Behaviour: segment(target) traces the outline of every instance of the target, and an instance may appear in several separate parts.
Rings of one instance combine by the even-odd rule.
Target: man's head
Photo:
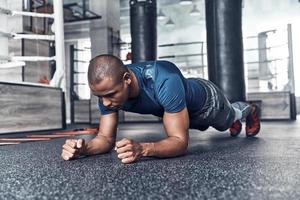
[[[88,80],[90,85],[96,84],[103,80],[105,78],[110,78],[117,82],[122,80],[124,73],[129,72],[127,68],[119,58],[115,56],[106,54],[102,54],[104,55],[99,55],[94,58],[90,61],[88,72]]]
[[[113,108],[117,109],[121,107],[124,102],[128,99],[129,93],[129,86],[131,83],[131,75],[128,69],[118,57],[111,55],[104,54],[97,56],[91,60],[89,65],[88,72],[88,79],[89,85],[93,94],[97,96],[102,100],[104,105]]]

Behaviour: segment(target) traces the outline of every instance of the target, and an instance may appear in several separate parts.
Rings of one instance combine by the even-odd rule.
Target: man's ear
[[[129,85],[130,85],[132,80],[131,79],[131,74],[129,72],[125,72],[123,76],[123,79],[125,82],[126,83]]]

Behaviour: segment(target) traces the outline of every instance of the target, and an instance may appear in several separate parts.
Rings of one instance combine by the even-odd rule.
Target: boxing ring
[[[20,82],[16,80],[8,81],[0,79],[0,102],[1,106],[0,117],[0,133],[47,130],[64,128],[65,124],[65,110],[64,93],[66,90],[65,65],[64,33],[63,22],[63,2],[59,0],[53,0],[53,14],[29,12],[12,10],[6,8],[0,7],[0,17],[2,25],[0,32],[0,41],[3,45],[0,51],[0,70],[6,70],[7,77],[10,74],[8,70],[14,68],[26,68],[26,62],[56,61],[56,70],[52,79],[50,80],[49,85],[25,82]],[[13,18],[19,16],[27,16],[37,18],[50,18],[54,20],[53,29],[54,34],[50,35],[35,34],[15,33],[8,31],[8,17]],[[10,40],[36,40],[51,41],[55,42],[55,56],[37,56],[33,55],[27,56],[19,56],[10,54],[8,50],[8,45]]]
[[[8,50],[3,54],[7,55],[0,54],[0,60],[6,60],[7,62],[0,64],[0,69],[7,68],[17,67],[21,67],[26,66],[26,61],[50,61],[52,60],[56,62],[56,71],[53,78],[50,82],[50,86],[59,87],[64,91],[66,90],[66,86],[64,73],[65,69],[65,62],[64,39],[63,16],[63,3],[58,0],[54,0],[53,3],[54,14],[40,13],[10,10],[8,9],[0,7],[0,13],[1,17],[5,17],[10,16],[12,17],[17,16],[26,16],[42,18],[51,18],[55,20],[53,25],[55,30],[53,35],[29,34],[25,34],[11,33],[1,30],[0,31],[0,37],[4,38],[6,44],[8,44],[8,39],[15,39],[42,40],[55,41],[55,49],[56,55],[52,57],[30,56],[12,56],[8,55]]]

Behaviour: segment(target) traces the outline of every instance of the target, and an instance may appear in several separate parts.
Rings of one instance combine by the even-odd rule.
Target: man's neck
[[[138,96],[139,92],[139,86],[138,81],[134,73],[132,72],[134,71],[129,70],[130,72],[132,81],[130,85],[130,91],[129,98],[134,98]]]

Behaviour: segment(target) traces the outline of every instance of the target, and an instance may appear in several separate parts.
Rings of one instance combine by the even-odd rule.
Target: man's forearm
[[[110,151],[113,148],[114,140],[110,138],[106,138],[105,136],[99,135],[93,139],[87,144],[85,149],[84,150],[83,154],[86,155],[93,155],[97,154],[106,153]]]
[[[167,138],[162,140],[158,142],[150,143],[141,143],[141,144],[143,148],[143,156],[147,156],[164,157],[172,157],[182,155],[185,153],[187,148],[188,142],[181,139],[177,137],[169,137]]]

